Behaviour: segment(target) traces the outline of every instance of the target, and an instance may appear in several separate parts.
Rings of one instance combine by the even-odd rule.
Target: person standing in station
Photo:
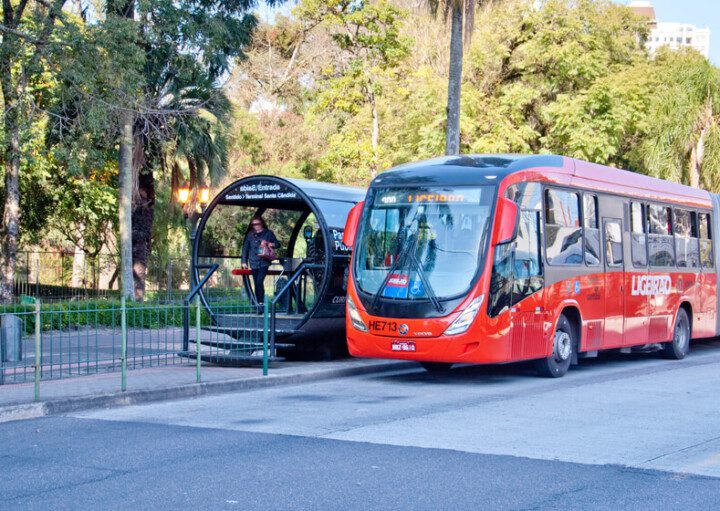
[[[278,241],[274,233],[268,228],[262,216],[256,215],[252,219],[249,225],[242,251],[242,264],[243,268],[250,268],[253,280],[254,291],[258,306],[262,307],[265,294],[264,280],[268,272],[269,267],[273,260],[277,259],[277,255],[276,251],[279,245]]]

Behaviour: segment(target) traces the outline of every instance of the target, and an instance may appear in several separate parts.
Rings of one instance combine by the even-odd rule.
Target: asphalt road
[[[157,508],[258,509],[720,509],[720,343],[698,345],[685,361],[668,361],[649,356],[623,356],[587,361],[560,380],[537,379],[526,365],[457,368],[442,377],[415,370],[102,411],[0,425],[0,509]]]

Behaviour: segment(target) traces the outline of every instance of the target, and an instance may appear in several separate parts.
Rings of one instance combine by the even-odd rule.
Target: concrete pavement
[[[618,356],[608,360],[588,360],[559,380],[537,378],[525,365],[457,368],[448,375],[433,376],[415,368],[397,372],[286,388],[268,389],[242,395],[220,395],[201,400],[189,400],[81,414],[84,418],[143,422],[325,438],[391,445],[449,449],[465,452],[504,455],[593,464],[615,464],[645,469],[658,469],[716,477],[720,477],[720,400],[716,389],[720,388],[720,344],[716,343],[695,344],[693,353],[683,361],[670,361],[651,356]]]
[[[150,404],[102,410],[0,424],[0,509],[72,509],[94,507],[109,509],[176,508],[211,509],[501,509],[524,510],[575,509],[700,510],[720,508],[720,424],[717,391],[720,380],[720,343],[699,343],[684,361],[669,361],[650,356],[612,356],[585,362],[558,381],[537,378],[529,365],[454,368],[448,375],[430,375],[412,364],[393,371]]]
[[[108,510],[168,509],[221,510],[478,510],[674,510],[717,509],[720,504],[720,487],[716,479],[626,468],[614,465],[602,466],[470,453],[450,450],[386,445],[328,439],[156,424],[54,417],[0,425],[0,441],[4,446],[0,459],[0,508],[7,511],[99,509]]]
[[[34,385],[30,383],[0,386],[0,422],[33,418],[81,410],[122,406],[230,392],[244,391],[267,387],[296,384],[330,378],[337,378],[390,370],[414,365],[405,362],[380,360],[365,360],[348,358],[329,362],[283,362],[270,369],[268,376],[263,376],[260,367],[231,368],[203,365],[201,369],[202,383],[196,383],[195,364],[189,365],[184,358],[178,365],[162,366],[128,371],[126,392],[121,391],[121,376],[119,372],[98,374],[41,382],[41,402],[34,402]]]

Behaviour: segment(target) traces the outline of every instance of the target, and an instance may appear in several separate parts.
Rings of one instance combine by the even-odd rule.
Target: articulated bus
[[[592,357],[606,349],[657,351],[669,358],[682,359],[690,350],[690,340],[719,335],[716,237],[720,217],[718,196],[686,186],[562,156],[473,155],[439,158],[401,166],[382,173],[372,182],[365,200],[350,211],[343,240],[353,250],[346,309],[348,351],[354,356],[417,360],[429,371],[448,369],[454,363],[503,363],[535,359],[540,375],[559,378],[580,358]]]

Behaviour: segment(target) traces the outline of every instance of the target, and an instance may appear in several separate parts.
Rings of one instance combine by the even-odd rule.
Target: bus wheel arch
[[[690,334],[690,338],[692,338],[693,318],[693,311],[691,303],[684,297],[681,301],[678,311],[679,313],[679,309],[684,309],[687,315],[689,323]],[[677,318],[677,312],[676,314],[676,320]]]
[[[692,308],[688,302],[682,302],[678,308],[673,325],[672,336],[670,341],[663,343],[663,354],[667,359],[679,360],[683,359],[690,352],[690,341],[692,334]]]
[[[555,378],[562,377],[568,370],[571,365],[577,362],[577,353],[580,345],[581,325],[579,310],[575,307],[570,306],[563,309],[555,323],[552,335],[552,351],[547,357],[536,360],[536,368],[540,376]]]
[[[572,365],[576,365],[578,362],[578,354],[581,348],[582,332],[582,320],[579,308],[574,304],[565,304],[555,322],[553,333],[554,333],[559,321],[562,316],[566,317],[570,324],[574,330],[574,338],[575,344],[573,348],[572,361]]]

